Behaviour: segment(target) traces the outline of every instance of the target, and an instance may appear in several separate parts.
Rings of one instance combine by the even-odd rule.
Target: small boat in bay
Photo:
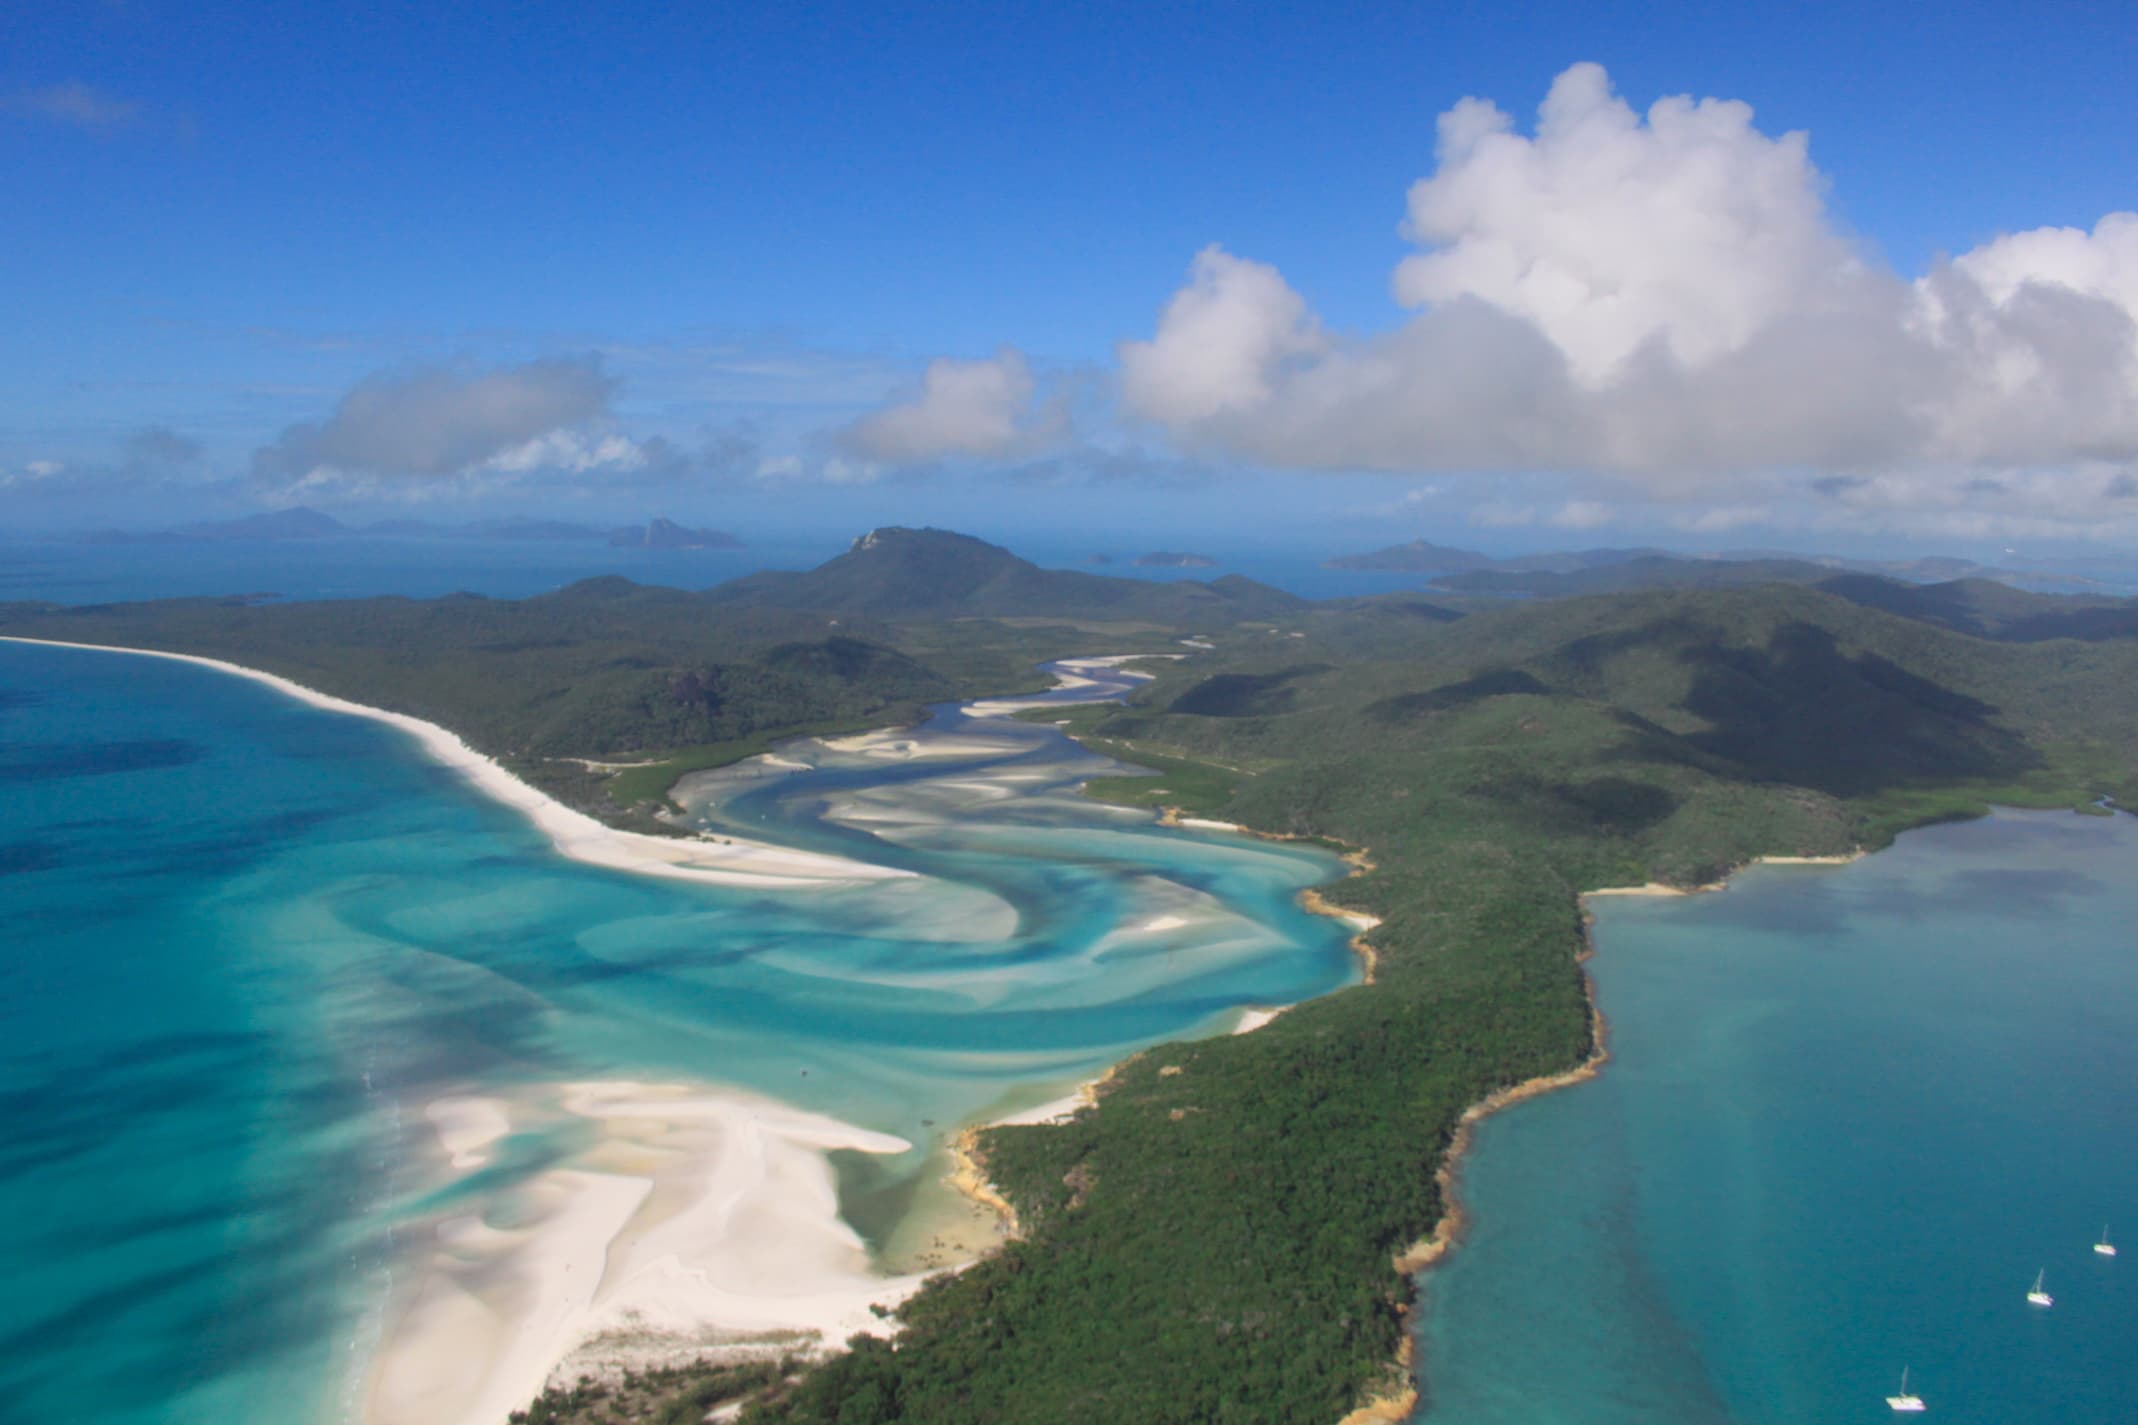
[[[2054,1298],[2044,1289],[2045,1269],[2038,1273],[2036,1281],[2027,1295],[2028,1302],[2034,1306],[2046,1308],[2053,1306]]]
[[[1909,1368],[1904,1366],[1899,1392],[1886,1398],[1886,1402],[1893,1411],[1899,1413],[1915,1413],[1925,1411],[1927,1407],[1921,1397],[1909,1391]]]
[[[2116,1247],[2110,1241],[2108,1228],[2105,1224],[2099,1240],[2094,1244],[2093,1251],[2099,1255],[2112,1258],[2117,1255]]]

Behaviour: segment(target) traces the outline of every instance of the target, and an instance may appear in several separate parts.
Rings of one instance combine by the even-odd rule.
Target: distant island
[[[1208,556],[1194,553],[1159,551],[1138,556],[1133,562],[1133,567],[1146,568],[1208,568],[1216,566],[1217,561]]]
[[[2040,569],[2009,569],[1949,556],[1872,560],[1758,549],[1729,550],[1713,554],[1680,554],[1653,547],[1605,547],[1500,557],[1420,539],[1372,551],[1327,559],[1324,569],[1411,573],[1437,576],[1439,586],[1473,592],[1602,591],[1607,588],[1803,582],[1845,571],[1915,582],[1939,582],[1963,579],[2035,579],[2044,583],[2082,586],[2090,581],[2051,566]],[[1685,573],[1696,565],[1715,571],[1707,576]],[[1578,582],[1560,585],[1554,577],[1578,578]],[[1495,583],[1492,576],[1524,576]],[[1752,569],[1723,569],[1719,566],[1758,566]],[[1451,576],[1482,576],[1465,582]],[[1671,577],[1654,577],[1671,570]]]
[[[611,547],[637,547],[670,549],[738,548],[742,543],[734,535],[720,530],[687,528],[664,518],[655,518],[645,526],[617,530],[609,535],[607,542]]]
[[[354,526],[316,509],[298,506],[225,520],[197,522],[169,528],[138,530],[107,528],[82,531],[73,536],[75,542],[96,545],[208,544],[245,541],[271,542],[352,539],[441,539],[510,542],[605,542],[611,546],[680,549],[738,548],[742,541],[724,531],[688,528],[663,518],[621,529],[554,520],[510,519],[447,524],[399,518]]]

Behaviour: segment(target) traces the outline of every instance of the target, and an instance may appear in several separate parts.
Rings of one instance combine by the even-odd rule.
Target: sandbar
[[[410,1271],[405,1271],[364,1391],[363,1425],[497,1425],[555,1378],[572,1379],[622,1342],[633,1352],[760,1350],[768,1339],[789,1347],[837,1345],[856,1333],[884,1334],[891,1328],[870,1309],[894,1304],[916,1289],[924,1277],[876,1275],[862,1239],[841,1219],[828,1151],[902,1154],[907,1141],[738,1091],[617,1080],[559,1085],[491,1098],[459,1096],[437,1100],[426,1110],[448,1151],[465,1160],[466,1132],[474,1122],[538,1131],[575,1123],[591,1144],[477,1212],[461,1208],[423,1223]]]

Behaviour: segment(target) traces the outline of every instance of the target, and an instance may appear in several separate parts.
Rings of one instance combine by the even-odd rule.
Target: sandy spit
[[[382,722],[414,737],[433,758],[459,773],[481,792],[521,813],[548,836],[559,854],[590,864],[639,873],[750,887],[805,886],[909,876],[913,873],[810,852],[725,837],[673,838],[617,830],[550,798],[444,728],[409,715],[387,711],[319,692],[284,677],[213,658],[156,650],[40,639],[0,637],[0,641],[160,658],[198,665],[261,683],[310,706]]]

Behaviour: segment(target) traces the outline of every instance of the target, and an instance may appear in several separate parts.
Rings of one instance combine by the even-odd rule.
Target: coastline
[[[1609,1022],[1598,1006],[1595,980],[1586,967],[1597,953],[1587,901],[1595,897],[1685,896],[1723,891],[1738,871],[1757,865],[1841,866],[1870,854],[1858,847],[1847,854],[1815,856],[1780,855],[1751,858],[1716,881],[1689,888],[1654,881],[1638,886],[1596,888],[1576,895],[1583,946],[1577,955],[1593,1040],[1589,1054],[1573,1068],[1524,1080],[1492,1092],[1464,1110],[1434,1174],[1441,1200],[1441,1215],[1432,1232],[1397,1255],[1391,1263],[1399,1274],[1412,1278],[1442,1263],[1465,1236],[1471,1218],[1460,1193],[1462,1162],[1474,1144],[1476,1130],[1483,1121],[1514,1105],[1596,1079],[1610,1061]],[[1420,1399],[1414,1383],[1399,1393],[1364,1403],[1338,1425],[1371,1425],[1408,1419]],[[1398,1360],[1408,1381],[1416,1365],[1413,1338],[1406,1329]]]
[[[770,844],[730,838],[671,838],[615,829],[546,795],[438,724],[320,692],[280,675],[205,656],[160,650],[0,635],[0,642],[157,658],[192,664],[260,683],[308,706],[383,723],[413,737],[431,758],[459,774],[479,792],[521,814],[548,837],[556,852],[573,860],[610,869],[749,888],[810,887],[857,881],[908,877],[913,873]]]
[[[1298,893],[1296,903],[1312,914],[1339,920],[1355,928],[1349,946],[1361,966],[1361,984],[1372,985],[1376,980],[1378,953],[1364,936],[1382,923],[1380,918],[1368,912],[1339,907],[1328,900],[1320,887],[1310,887]],[[1157,824],[1168,828],[1223,831],[1268,841],[1329,840],[1264,831],[1239,823],[1187,816],[1181,806],[1162,806]],[[1342,880],[1347,880],[1377,869],[1365,848],[1347,847],[1340,858],[1352,868]],[[1267,1015],[1233,1032],[1252,1032],[1291,1006],[1278,1006],[1264,1010],[1248,1010],[1250,1016]]]

